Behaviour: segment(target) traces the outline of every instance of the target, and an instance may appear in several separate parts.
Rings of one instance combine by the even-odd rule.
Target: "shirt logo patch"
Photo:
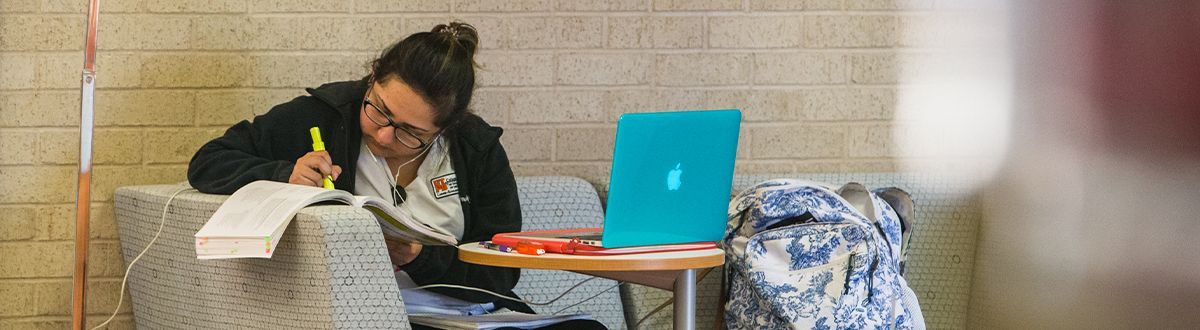
[[[446,175],[434,178],[430,182],[434,197],[438,199],[453,195],[458,194],[458,189],[456,175],[452,173]]]

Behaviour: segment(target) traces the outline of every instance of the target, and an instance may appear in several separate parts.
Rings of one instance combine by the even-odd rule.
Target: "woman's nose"
[[[378,129],[374,135],[377,143],[384,145],[389,145],[393,142],[394,130],[396,128],[390,127],[382,127]]]

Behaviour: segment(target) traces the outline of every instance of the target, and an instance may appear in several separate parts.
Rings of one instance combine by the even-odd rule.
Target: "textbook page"
[[[229,196],[195,235],[195,247],[198,259],[217,259],[250,257],[270,258],[290,221],[302,208],[321,202],[335,202],[365,209],[373,214],[385,235],[428,245],[457,245],[456,237],[439,229],[425,224],[398,210],[390,204],[369,196],[354,196],[346,191],[260,180],[242,187]]]
[[[426,245],[446,245],[455,246],[458,242],[455,236],[443,230],[424,223],[397,209],[389,202],[370,196],[354,196],[353,204],[362,207],[375,215],[381,226],[383,233],[388,236],[416,242]]]
[[[353,204],[353,196],[344,191],[297,185],[271,181],[262,180],[253,182],[239,189],[224,202],[202,228],[194,236],[198,238],[229,237],[267,237],[281,231],[299,210],[311,204],[323,201],[338,201],[348,204]]]

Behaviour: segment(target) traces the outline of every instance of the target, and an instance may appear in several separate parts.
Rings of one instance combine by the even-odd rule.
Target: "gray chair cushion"
[[[178,195],[171,203],[161,235],[131,271],[128,285],[137,327],[145,329],[276,329],[283,328],[410,329],[388,260],[378,225],[368,211],[347,206],[318,206],[303,209],[290,224],[271,259],[197,260],[194,250],[194,235],[227,196],[203,194],[192,191]],[[186,187],[182,185],[121,187],[115,191],[115,206],[122,251],[127,265],[152,239],[159,226],[164,205],[171,194]]]
[[[522,212],[523,230],[565,229],[602,226],[603,210],[598,196],[592,185],[582,179],[571,177],[517,177],[517,183]],[[615,281],[607,279],[595,279],[586,283],[555,303],[545,306],[530,305],[539,313],[554,314],[588,313],[611,329],[623,329],[625,320],[620,294]],[[523,269],[519,283],[514,291],[523,298],[530,301],[543,302],[554,298],[575,284],[591,276],[571,272],[548,270]],[[572,307],[568,306],[598,294],[598,296]]]

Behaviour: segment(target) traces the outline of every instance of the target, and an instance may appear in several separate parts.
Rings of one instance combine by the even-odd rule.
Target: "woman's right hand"
[[[326,176],[330,176],[335,180],[338,178],[342,170],[339,166],[333,164],[330,156],[327,151],[314,151],[306,154],[297,160],[287,183],[318,187],[322,187],[322,178]]]

